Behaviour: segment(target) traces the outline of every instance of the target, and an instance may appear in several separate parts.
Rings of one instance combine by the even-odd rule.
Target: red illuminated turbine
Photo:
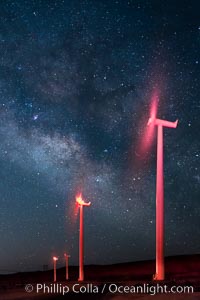
[[[64,254],[66,265],[66,280],[70,279],[69,278],[69,270],[68,272],[69,266],[69,258],[71,256],[65,253]]]
[[[76,201],[78,204],[80,208],[80,222],[79,239],[79,276],[78,281],[83,281],[84,279],[84,231],[83,214],[83,207],[86,206],[90,206],[91,204],[91,202],[86,203],[82,198],[82,194],[81,193],[76,196]]]
[[[154,280],[164,280],[165,276],[164,263],[164,189],[163,166],[163,127],[176,128],[178,123],[178,119],[174,122],[170,122],[165,120],[157,119],[156,114],[152,114],[148,121],[148,126],[151,126],[153,129],[155,125],[158,127],[157,142],[157,163],[156,186],[156,272],[154,276]]]
[[[87,204],[82,198],[82,194],[81,193],[76,196],[76,201],[81,207],[81,205],[84,206],[90,206],[91,204],[91,202],[87,202]]]
[[[58,257],[54,256],[53,257],[54,272],[54,282],[56,282],[56,264],[58,260]]]

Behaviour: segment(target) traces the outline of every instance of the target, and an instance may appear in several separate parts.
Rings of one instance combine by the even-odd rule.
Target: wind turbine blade
[[[155,125],[154,123],[157,115],[158,103],[159,98],[158,97],[158,92],[159,91],[155,90],[151,98],[150,111],[150,117],[148,122],[146,126],[145,127],[144,134],[142,140],[141,149],[143,153],[145,153],[149,151],[153,142]]]
[[[157,115],[158,104],[159,100],[158,92],[159,91],[155,90],[152,96],[151,101],[150,114],[150,118],[155,119]]]

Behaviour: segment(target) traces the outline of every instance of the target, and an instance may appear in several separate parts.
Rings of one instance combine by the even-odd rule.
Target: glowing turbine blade
[[[158,105],[158,92],[156,91],[152,94],[151,100],[150,117],[147,124],[149,126],[146,126],[145,131],[143,137],[141,149],[142,154],[143,153],[145,153],[149,151],[153,141],[154,133],[154,123],[156,118]]]

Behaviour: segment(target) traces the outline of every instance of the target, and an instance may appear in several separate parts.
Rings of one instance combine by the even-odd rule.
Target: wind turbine
[[[56,282],[56,262],[58,261],[58,257],[54,256],[53,257],[54,272],[54,282]]]
[[[149,129],[151,133],[156,125],[158,129],[157,132],[157,160],[156,183],[156,272],[153,277],[154,280],[164,280],[165,276],[164,259],[164,187],[163,164],[163,127],[173,128],[177,128],[178,120],[171,122],[167,121],[156,118],[157,104],[156,106],[157,100],[154,95],[154,99],[152,106],[151,115],[148,122]]]
[[[66,253],[64,253],[64,255],[66,263],[66,280],[70,279],[69,278],[69,271],[68,273],[69,265],[69,257],[71,256]]]
[[[79,239],[79,276],[78,281],[83,281],[84,279],[84,229],[83,214],[83,210],[84,206],[90,206],[91,204],[91,202],[87,202],[87,203],[82,199],[82,195],[81,193],[76,196],[76,201],[78,204],[80,208],[80,222]]]

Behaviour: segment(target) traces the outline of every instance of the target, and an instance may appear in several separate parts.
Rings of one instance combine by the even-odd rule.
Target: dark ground
[[[105,300],[110,299],[114,300],[129,299],[152,299],[159,300],[164,299],[174,300],[178,299],[183,300],[200,300],[200,255],[192,255],[190,256],[179,256],[166,258],[166,280],[159,284],[163,285],[166,284],[169,288],[172,286],[191,286],[195,289],[193,294],[158,294],[153,296],[148,294],[133,294],[129,293],[125,294],[113,293],[109,292],[108,288],[109,284],[114,283],[119,286],[123,285],[124,286],[143,285],[144,283],[155,286],[158,283],[152,281],[152,275],[155,269],[155,261],[150,261],[118,264],[103,266],[85,266],[85,277],[86,281],[80,285],[93,284],[93,287],[97,286],[99,291],[97,294],[93,292],[91,293],[87,292],[77,294],[71,291],[72,285],[77,284],[78,272],[78,267],[69,267],[69,273],[70,279],[68,282],[64,281],[65,275],[65,268],[57,269],[57,283],[68,286],[70,290],[68,293],[63,296],[56,293],[52,295],[40,293],[38,294],[34,291],[28,294],[25,290],[25,286],[28,284],[32,284],[35,290],[37,283],[44,283],[49,286],[51,286],[53,277],[53,270],[38,272],[20,273],[5,275],[0,275],[0,300],[14,300],[53,299],[101,299]],[[101,293],[104,283],[106,283],[106,287],[103,293]]]

